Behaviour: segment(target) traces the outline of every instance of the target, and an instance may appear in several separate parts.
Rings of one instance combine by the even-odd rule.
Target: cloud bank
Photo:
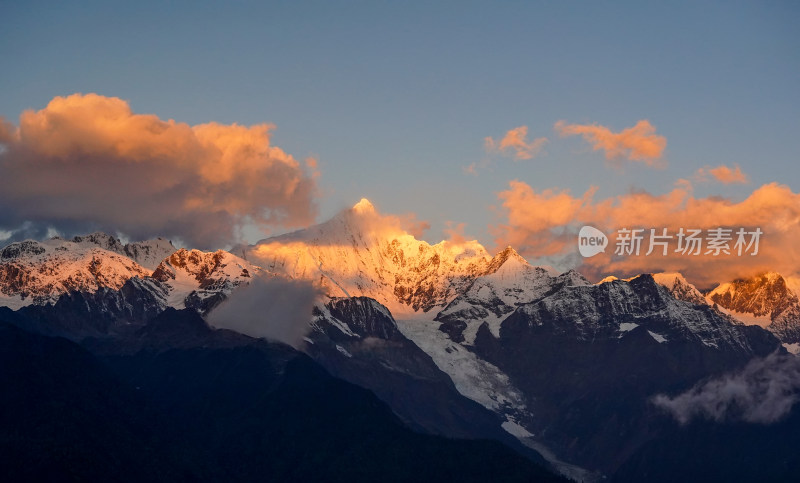
[[[706,418],[717,422],[736,421],[765,424],[775,423],[786,416],[797,401],[800,390],[800,359],[791,355],[781,355],[774,353],[765,358],[752,360],[741,372],[732,374],[697,385],[688,391],[673,398],[660,394],[652,398],[652,403],[668,412],[681,424],[685,424],[696,418]]]
[[[661,167],[665,164],[661,161],[667,142],[666,137],[656,134],[656,128],[647,120],[640,120],[633,127],[627,128],[618,133],[612,132],[609,128],[595,124],[588,125],[570,124],[563,120],[555,123],[554,128],[562,137],[579,135],[592,146],[594,151],[603,151],[607,161],[616,162],[622,159],[636,162],[640,162],[653,167]]]
[[[571,265],[558,268],[577,268],[591,278],[599,279],[606,275],[628,276],[644,272],[678,271],[687,276],[689,280],[703,287],[769,270],[779,270],[789,277],[800,272],[800,195],[786,186],[775,183],[763,185],[739,202],[719,197],[695,198],[690,183],[683,181],[662,196],[640,191],[599,200],[595,199],[596,187],[579,196],[574,196],[567,190],[550,189],[539,191],[520,181],[511,181],[508,189],[497,194],[501,202],[500,212],[506,219],[490,228],[497,246],[512,245],[524,255],[533,259],[545,257],[559,257]],[[642,228],[646,230],[667,228],[674,236],[680,228],[708,230],[721,227],[753,229],[759,228],[763,231],[757,256],[729,254],[692,256],[674,252],[678,241],[671,239],[671,248],[665,257],[659,252],[646,256],[647,238],[640,255],[614,256],[617,229]],[[581,225],[591,225],[609,235],[609,250],[594,257],[585,259],[577,255],[577,233]]]
[[[103,229],[141,239],[159,235],[179,238],[196,248],[212,248],[236,241],[243,224],[253,223],[265,229],[305,226],[316,217],[316,161],[310,160],[304,165],[270,142],[271,124],[247,126],[210,123],[192,126],[146,114],[135,114],[125,100],[93,94],[75,94],[67,97],[56,97],[43,110],[22,112],[17,126],[0,119],[0,203],[4,208],[0,214],[0,229],[13,230],[27,222],[29,227],[53,227],[65,233]]]

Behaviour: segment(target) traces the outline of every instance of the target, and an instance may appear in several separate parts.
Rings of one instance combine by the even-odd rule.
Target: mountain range
[[[286,368],[289,360],[316,375],[310,379],[360,392],[356,399],[379,409],[369,423],[393,428],[366,439],[402,432],[399,441],[423,440],[383,452],[421,457],[408,448],[435,447],[442,460],[477,450],[484,465],[513,464],[508,479],[555,478],[548,470],[578,481],[669,479],[700,474],[702,468],[669,464],[685,457],[686,435],[699,432],[715,444],[693,448],[695,461],[707,456],[725,474],[743,479],[782,479],[800,470],[800,461],[783,452],[754,448],[745,460],[735,454],[743,442],[704,420],[682,425],[652,401],[657,394],[675,396],[740,370],[753,360],[800,349],[800,303],[795,282],[773,272],[723,283],[703,294],[679,273],[642,274],[626,280],[609,277],[594,284],[575,271],[561,273],[531,265],[510,246],[493,255],[476,241],[429,243],[413,238],[395,220],[380,215],[366,199],[322,224],[226,251],[207,252],[175,247],[164,239],[125,244],[106,234],[13,243],[0,250],[0,305],[5,337],[27,341],[19,347],[59,344],[93,371],[107,371],[96,384],[144,388],[141,400],[121,394],[113,411],[137,414],[128,404],[142,404],[158,418],[177,418],[182,428],[213,420],[218,429],[198,432],[182,467],[169,452],[163,454],[163,467],[205,479],[227,474],[246,481],[259,471],[284,471],[280,475],[309,476],[242,456],[267,449],[266,434],[294,444],[333,444],[324,434],[297,425],[303,411],[325,406],[327,412],[315,416],[333,431],[353,431],[359,407],[320,398],[312,408],[304,399],[283,427],[257,421],[277,415],[282,385],[304,386],[289,399],[320,391]],[[264,331],[230,330],[215,315],[255,280],[307,284],[315,295],[299,340],[283,340],[295,347],[259,340]],[[269,333],[273,316],[305,308],[277,298],[250,307]],[[212,392],[212,378],[230,379],[216,390],[269,402],[259,408],[239,406]],[[756,438],[774,445],[798,418],[790,411],[784,422],[764,429]],[[129,442],[170,437],[149,426],[145,435],[125,436]],[[366,449],[352,434],[342,438],[342,452]],[[236,442],[237,456],[219,448],[240,432],[249,440]],[[263,393],[246,393],[254,383],[252,371],[263,373]],[[326,459],[327,476],[354,475]],[[309,455],[296,448],[283,455],[299,464]],[[196,463],[204,453],[216,455],[206,466]],[[236,417],[219,420],[213,406]],[[460,441],[488,446],[457,447]],[[211,398],[202,408],[191,400]],[[230,470],[241,463],[242,473]]]

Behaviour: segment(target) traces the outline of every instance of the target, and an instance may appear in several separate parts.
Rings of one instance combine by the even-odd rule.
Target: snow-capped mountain
[[[167,307],[179,308],[192,307],[204,313],[221,301],[236,287],[262,272],[260,268],[225,251],[207,252],[196,250],[176,249],[170,242],[162,238],[146,241],[123,244],[115,237],[102,233],[94,233],[67,240],[57,237],[41,242],[30,240],[13,243],[0,250],[0,305],[16,308],[32,305],[56,304],[63,296],[85,298],[103,289],[107,289],[93,298],[97,311],[122,317],[130,316],[137,320],[132,314],[155,314]],[[149,307],[143,311],[127,303],[126,298]]]
[[[61,295],[74,291],[93,292],[102,287],[120,289],[126,281],[133,277],[145,277],[150,275],[151,271],[130,258],[96,243],[78,238],[74,241],[55,238],[41,242],[29,240],[10,244],[0,251],[0,304],[12,307],[19,307],[34,303],[39,304],[55,302]]]
[[[495,437],[497,426],[543,454],[566,474],[588,482],[622,464],[612,458],[649,437],[645,429],[652,416],[645,401],[656,392],[685,390],[701,380],[744,365],[752,357],[765,355],[781,347],[779,341],[766,330],[741,324],[715,307],[729,305],[767,317],[778,314],[769,325],[776,334],[791,334],[776,329],[793,316],[798,297],[775,277],[746,286],[715,290],[707,299],[679,273],[642,275],[625,280],[610,277],[594,285],[574,270],[561,274],[531,265],[510,246],[493,256],[476,241],[430,244],[407,233],[398,218],[378,214],[365,199],[324,223],[237,249],[234,253],[179,249],[162,240],[126,245],[102,233],[68,240],[15,243],[0,251],[0,305],[40,303],[20,310],[37,331],[80,338],[129,336],[169,307],[190,308],[206,316],[237,287],[250,282],[254,276],[276,276],[311,281],[326,293],[312,313],[304,350],[332,373],[374,391],[415,429],[453,436]],[[481,430],[473,433],[466,422],[481,420]],[[156,264],[152,261],[169,250]]]
[[[264,240],[243,250],[244,258],[256,261],[267,270],[321,282],[331,296],[366,296],[378,300],[394,314],[401,331],[432,355],[441,368],[457,379],[460,364],[447,359],[457,355],[460,349],[439,350],[430,346],[430,341],[441,339],[433,330],[447,334],[439,345],[463,344],[468,349],[485,327],[485,336],[498,339],[510,315],[529,317],[579,342],[601,337],[616,340],[644,330],[653,341],[669,345],[669,341],[698,344],[718,350],[747,354],[752,352],[750,337],[706,303],[701,293],[679,274],[644,275],[625,281],[611,278],[594,286],[576,272],[553,274],[545,269],[531,266],[509,246],[492,258],[478,242],[428,244],[415,238],[377,213],[369,201],[363,200],[327,222],[289,234]],[[637,331],[647,320],[653,325]],[[485,397],[477,392],[472,394],[476,400]],[[473,390],[462,385],[465,392]]]
[[[391,405],[396,413],[411,426],[421,431],[453,437],[498,439],[512,445],[521,446],[501,427],[502,419],[481,405],[460,394],[450,377],[440,370],[428,354],[402,334],[388,309],[373,299],[365,297],[334,298],[316,307],[307,340],[306,352],[332,373],[344,379],[369,389]]]
[[[100,232],[96,232],[91,234],[83,236],[75,236],[71,241],[79,245],[89,246],[94,245],[104,249],[127,257],[134,261],[143,267],[152,270],[166,257],[173,253],[176,249],[170,241],[160,237],[145,241],[134,242],[122,244],[120,240],[110,235]]]
[[[682,274],[678,273],[656,273],[652,275],[655,282],[663,286],[677,299],[695,304],[702,305],[707,303],[706,299],[700,291],[692,284],[688,282]]]
[[[204,313],[211,309],[240,285],[248,283],[255,276],[263,272],[260,268],[226,251],[204,252],[195,249],[189,250],[183,248],[176,251],[163,260],[152,273],[152,279],[162,282],[167,289],[167,305],[174,308],[193,307]]]
[[[716,304],[744,323],[750,325],[758,325],[772,332],[787,344],[800,343],[800,303],[797,293],[783,276],[774,272],[769,272],[746,279],[741,279],[720,285],[707,294],[707,299],[711,302]]]
[[[522,320],[535,332],[543,331],[584,341],[604,339],[622,339],[635,330],[643,329],[658,343],[668,344],[671,339],[696,342],[711,348],[749,353],[753,350],[747,333],[743,332],[741,327],[730,323],[728,318],[707,305],[676,298],[670,290],[658,283],[652,275],[644,274],[628,280],[616,280],[597,285],[570,285],[539,300],[522,305],[516,310],[513,317],[505,320],[501,328],[510,327]]]
[[[442,323],[441,329],[447,333],[453,341],[473,344],[479,325],[486,323],[493,334],[499,336],[500,322],[520,304],[532,302],[569,285],[589,285],[588,281],[577,272],[571,271],[559,275],[553,274],[544,268],[532,266],[511,247],[507,247],[492,259],[485,273],[475,278],[468,287],[435,316],[435,320]]]
[[[651,274],[655,282],[663,286],[677,299],[700,305],[706,305],[708,302],[701,292],[680,273],[674,272],[664,272],[660,273],[655,273]],[[630,282],[634,277],[623,279],[611,275],[602,279],[597,285],[620,280]]]
[[[493,257],[476,241],[458,244],[445,241],[434,245],[418,240],[400,228],[400,224],[378,214],[370,202],[363,198],[359,203],[324,223],[296,232],[260,241],[256,245],[243,249],[242,256],[268,271],[317,281],[333,296],[369,296],[388,306],[394,315],[419,311],[429,312],[436,307],[442,307],[455,297],[477,276],[486,272]]]
[[[739,367],[755,356],[764,356],[780,348],[780,342],[761,328],[738,325],[711,306],[676,299],[667,288],[657,283],[651,275],[641,275],[628,280],[614,280],[595,285],[567,285],[537,300],[519,306],[500,323],[498,338],[486,323],[479,327],[472,349],[476,356],[502,371],[522,394],[527,410],[518,421],[532,436],[535,443],[546,443],[549,449],[562,458],[601,472],[613,472],[616,464],[614,458],[642,437],[646,438],[647,398],[662,387],[683,388],[716,373],[722,368]]]
[[[671,385],[684,386],[727,366],[741,364],[755,355],[765,355],[780,346],[778,340],[760,329],[739,325],[707,303],[699,291],[678,274],[644,275],[627,280],[610,279],[595,286],[575,271],[558,275],[531,265],[509,247],[492,257],[478,242],[426,244],[376,213],[372,205],[364,200],[322,225],[262,241],[242,251],[243,257],[269,270],[319,282],[330,295],[338,297],[371,297],[390,309],[403,336],[430,355],[437,367],[449,375],[461,393],[504,417],[504,428],[530,445],[547,450],[542,444],[555,444],[556,453],[607,471],[600,459],[592,459],[603,452],[597,447],[591,459],[562,445],[562,436],[541,438],[547,419],[561,413],[559,394],[548,388],[546,372],[559,365],[565,379],[574,381],[575,375],[604,369],[607,353],[614,353],[607,377],[596,377],[624,394],[647,398],[646,391],[657,390],[657,381],[633,391],[617,378],[626,371],[624,364],[634,364],[638,371],[650,370]],[[575,436],[563,421],[558,423],[549,432]],[[357,358],[361,355],[341,344],[337,357]],[[560,463],[584,479],[592,476],[565,463]],[[335,325],[337,317],[317,316]],[[680,360],[685,359],[691,368],[681,367]],[[596,359],[588,359],[581,354],[592,354]],[[342,326],[341,332],[348,335],[348,327]]]

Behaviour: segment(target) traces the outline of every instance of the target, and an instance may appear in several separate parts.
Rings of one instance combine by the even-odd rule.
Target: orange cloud
[[[473,162],[467,166],[461,168],[465,174],[475,175],[473,176],[477,175],[478,165],[476,162]]]
[[[15,138],[17,130],[15,126],[11,123],[7,121],[2,117],[0,117],[0,147],[3,147],[3,145],[12,142]]]
[[[466,223],[456,223],[452,221],[447,221],[444,229],[443,230],[444,234],[448,237],[447,241],[454,244],[464,244],[467,240],[464,231],[465,231]]]
[[[579,197],[572,196],[568,191],[548,190],[537,192],[525,183],[515,181],[510,184],[509,189],[499,194],[507,222],[491,227],[497,246],[513,245],[526,257],[558,257],[592,277],[599,279],[606,275],[628,276],[643,272],[680,271],[702,287],[767,270],[776,270],[790,276],[800,272],[800,194],[793,193],[788,187],[774,183],[761,186],[739,203],[720,197],[695,198],[688,183],[680,183],[672,190],[660,196],[644,192],[635,192],[601,200],[594,200],[594,187]],[[699,256],[676,253],[677,239],[671,239],[667,255],[663,256],[659,246],[653,254],[647,256],[651,228],[659,235],[664,227],[674,237],[681,228],[702,230],[705,237],[708,230],[716,228],[762,230],[758,254],[738,256],[733,249],[730,255],[705,255],[705,248]],[[583,260],[577,253],[577,232],[581,225],[592,225],[609,235],[609,248],[605,253]],[[646,229],[640,256],[615,256],[618,229]],[[737,237],[733,233],[729,245],[732,249]]]
[[[554,230],[568,225],[574,221],[589,202],[594,192],[594,188],[586,192],[582,198],[573,198],[568,190],[546,189],[538,193],[524,182],[516,180],[510,182],[510,189],[498,194],[508,219],[508,223],[491,228],[491,232],[496,235],[496,246],[512,246],[520,252],[540,256],[559,254],[565,247],[564,240]]]
[[[513,153],[513,157],[517,160],[531,159],[540,153],[543,147],[549,140],[545,137],[536,138],[532,141],[528,141],[528,127],[523,125],[510,130],[505,135],[499,142],[491,137],[486,137],[484,141],[486,151],[490,153],[494,152],[507,153]]]
[[[402,231],[406,232],[416,238],[421,239],[426,231],[430,229],[430,223],[425,220],[418,220],[415,213],[409,213],[395,216]],[[391,218],[391,216],[384,215],[384,218]]]
[[[554,129],[563,137],[581,135],[586,142],[590,143],[595,151],[604,151],[607,161],[613,161],[622,158],[632,161],[642,162],[650,166],[659,166],[667,141],[665,137],[657,134],[655,127],[646,120],[639,120],[634,127],[627,128],[617,133],[612,132],[609,128],[595,124],[590,125],[568,124],[564,121],[555,122]]]
[[[414,212],[396,215],[380,213],[368,199],[363,198],[352,207],[342,212],[342,216],[351,224],[355,230],[376,239],[390,239],[405,235],[410,235],[416,238],[421,238],[430,227],[430,222],[423,220],[419,220]]]
[[[720,165],[713,168],[708,167],[700,168],[696,173],[694,177],[696,181],[704,182],[712,178],[723,184],[744,184],[749,181],[749,177],[744,173],[738,165],[734,165],[733,169],[725,165]]]
[[[133,113],[126,100],[94,94],[75,94],[67,97],[56,97],[43,110],[22,112],[18,129],[7,123],[0,124],[0,203],[7,207],[0,216],[0,228],[13,228],[27,221],[52,226],[63,232],[95,228],[117,230],[136,238],[162,235],[178,237],[197,247],[212,247],[235,241],[242,224],[254,223],[264,228],[305,226],[316,216],[316,164],[313,159],[304,166],[284,151],[270,144],[271,124],[247,126],[212,123],[193,126],[171,120],[164,121],[153,115]]]

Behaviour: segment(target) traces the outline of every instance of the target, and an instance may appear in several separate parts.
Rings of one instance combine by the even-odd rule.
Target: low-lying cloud
[[[765,358],[754,359],[741,371],[699,384],[685,393],[672,397],[660,394],[652,399],[653,404],[667,411],[681,424],[685,424],[696,418],[704,418],[718,422],[741,421],[752,423],[769,424],[777,422],[788,415],[800,394],[800,358],[790,355],[774,353]]]
[[[579,135],[592,146],[593,151],[604,151],[606,160],[613,163],[618,163],[621,159],[642,163],[654,167],[663,167],[662,156],[668,142],[664,136],[656,134],[656,128],[647,120],[640,120],[632,127],[626,128],[619,132],[613,132],[607,127],[595,124],[569,124],[565,121],[555,122],[554,129],[563,137]]]
[[[24,224],[53,227],[66,234],[101,228],[142,240],[157,235],[179,238],[194,247],[212,248],[238,241],[241,227],[251,222],[265,229],[299,227],[311,223],[316,215],[316,162],[312,159],[303,164],[270,142],[270,133],[274,126],[267,124],[247,126],[210,123],[193,126],[147,114],[135,114],[125,100],[94,94],[76,94],[66,97],[56,97],[43,110],[22,112],[18,127],[0,118],[0,203],[4,208],[0,214],[0,230],[13,230]]]
[[[321,295],[320,290],[309,281],[267,276],[258,276],[247,286],[239,287],[219,306],[208,317],[209,324],[215,327],[233,330],[254,337],[279,341],[298,348],[302,345],[302,339],[309,332],[314,304]]]

